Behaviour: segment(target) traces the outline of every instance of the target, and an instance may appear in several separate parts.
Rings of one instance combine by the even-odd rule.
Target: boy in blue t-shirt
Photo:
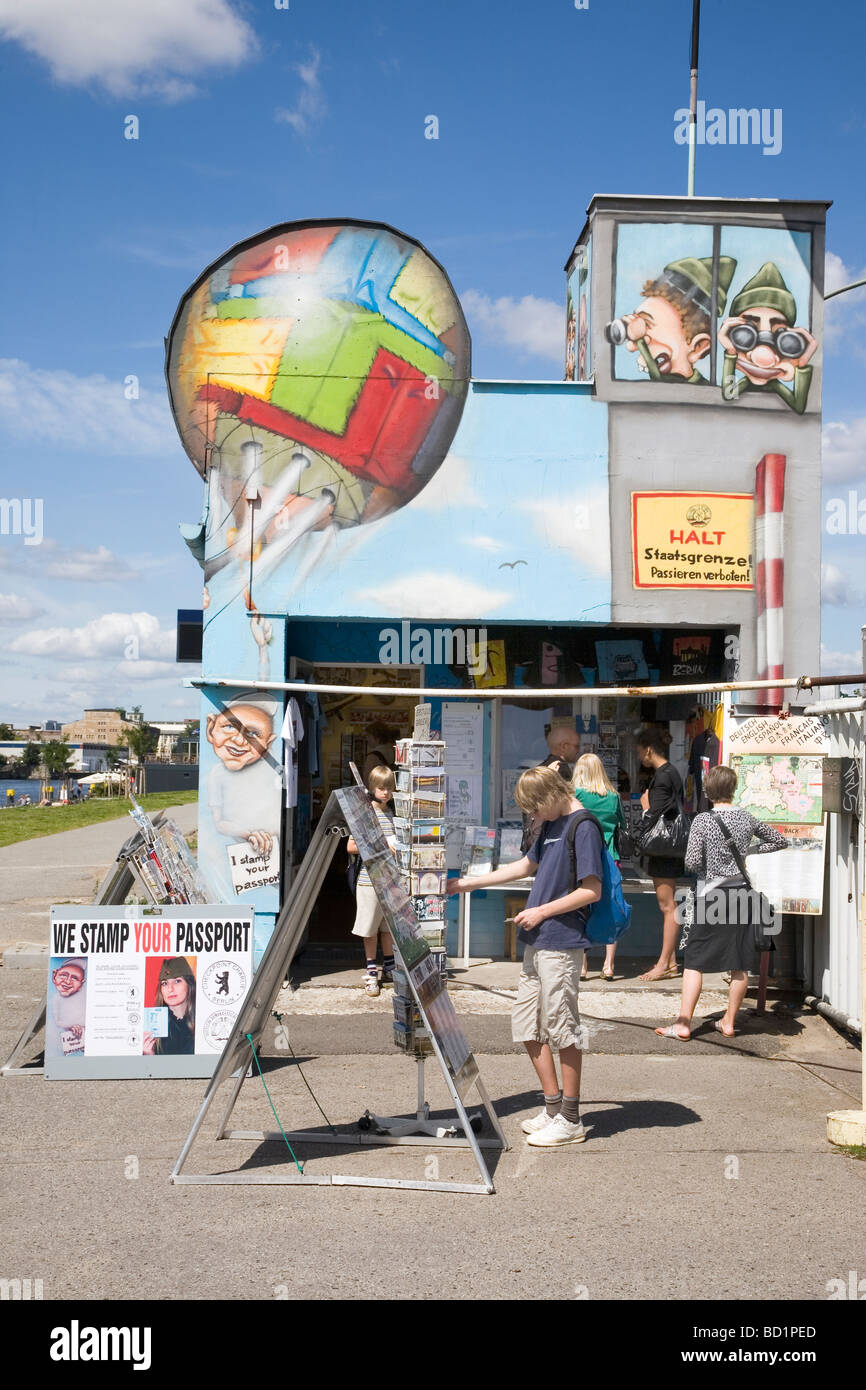
[[[551,768],[542,766],[522,773],[514,795],[520,809],[542,821],[539,837],[524,857],[491,873],[449,882],[448,892],[466,892],[528,877],[535,877],[526,907],[516,918],[525,947],[517,995],[512,1016],[512,1040],[524,1044],[543,1088],[545,1108],[538,1116],[523,1122],[522,1128],[532,1146],[552,1147],[581,1142],[587,1137],[579,1116],[581,1065],[586,1036],[578,1011],[579,979],[585,950],[590,943],[585,931],[589,907],[601,897],[603,843],[597,827],[588,821],[578,825],[574,838],[574,862],[567,833],[572,816],[582,811],[568,784]],[[552,1051],[559,1051],[562,1074],[561,1090]]]

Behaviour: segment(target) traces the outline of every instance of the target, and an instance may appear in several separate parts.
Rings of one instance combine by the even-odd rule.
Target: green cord
[[[299,1174],[303,1175],[303,1168],[296,1156],[281,1125],[261,1069],[251,1033],[245,1035],[249,1042],[258,1071],[276,1121],[287,1147],[298,1170]]]

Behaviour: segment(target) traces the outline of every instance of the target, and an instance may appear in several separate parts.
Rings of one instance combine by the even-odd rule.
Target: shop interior
[[[504,828],[521,823],[512,790],[521,771],[542,762],[548,753],[546,735],[552,724],[573,720],[584,752],[596,752],[621,796],[627,824],[640,815],[639,799],[649,775],[639,764],[633,733],[641,723],[654,722],[670,735],[669,758],[680,772],[688,794],[695,795],[689,760],[713,719],[717,697],[692,693],[643,698],[592,695],[593,687],[691,685],[734,678],[726,652],[732,649],[729,629],[505,626],[469,629],[466,650],[437,650],[438,629],[424,623],[403,624],[402,647],[387,647],[409,661],[379,660],[392,629],[375,622],[325,621],[291,623],[288,634],[288,678],[319,684],[393,686],[394,694],[320,694],[297,698],[306,733],[298,751],[298,806],[286,813],[284,887],[289,883],[331,791],[351,783],[350,760],[364,775],[381,760],[393,766],[395,739],[410,736],[416,697],[410,691],[421,686],[462,690],[551,686],[544,699],[433,700],[432,724],[446,734],[477,719],[478,764],[462,776],[459,765],[448,779],[449,867],[460,872],[467,826],[495,831],[497,848]],[[307,944],[335,957],[352,955],[353,898],[346,882],[346,854],[339,848],[311,919]],[[623,863],[623,872],[633,909],[628,954],[653,956],[658,945],[655,898],[638,864]],[[478,891],[472,901],[472,955],[501,959],[506,950],[503,895]],[[457,950],[457,901],[449,905],[448,951]],[[557,687],[587,692],[558,698]],[[452,752],[460,756],[453,731]]]

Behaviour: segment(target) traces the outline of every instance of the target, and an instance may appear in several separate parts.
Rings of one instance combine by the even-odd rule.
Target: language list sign
[[[754,549],[754,497],[750,494],[663,492],[632,492],[633,584],[638,588],[753,589],[755,584]]]
[[[810,716],[791,716],[787,718],[770,717],[748,717],[738,721],[730,720],[725,739],[725,755],[741,754],[798,754],[824,756],[829,750],[826,717]]]
[[[249,987],[252,975],[253,910],[232,905],[158,908],[158,915],[146,915],[141,907],[53,907],[51,917],[51,946],[46,1007],[45,1078],[210,1077]]]

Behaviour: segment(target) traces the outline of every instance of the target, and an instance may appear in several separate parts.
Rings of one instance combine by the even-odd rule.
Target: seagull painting
[[[500,563],[499,568],[514,568],[519,565],[527,565],[528,562],[522,559],[512,562],[504,562]]]

